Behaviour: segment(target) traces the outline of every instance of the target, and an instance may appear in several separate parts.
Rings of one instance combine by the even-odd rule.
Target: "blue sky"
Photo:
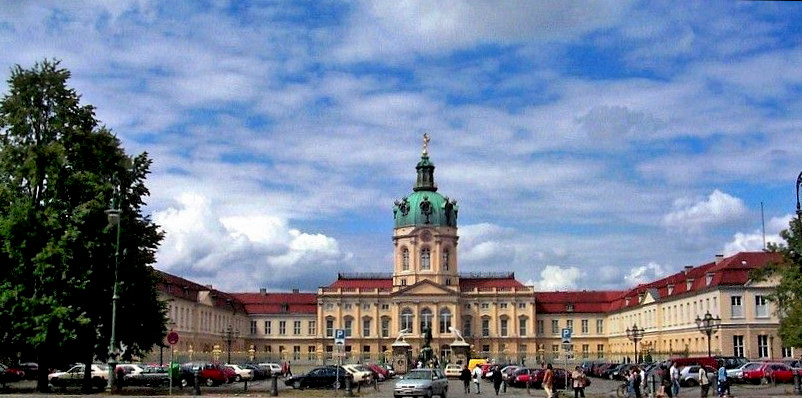
[[[802,28],[802,9],[795,4],[772,2],[643,2],[621,1],[541,2],[461,1],[169,2],[133,1],[1,2],[0,21],[0,78],[6,81],[12,64],[28,67],[45,58],[57,58],[74,74],[70,82],[97,111],[97,117],[120,137],[129,153],[149,152],[154,162],[147,210],[166,233],[156,268],[230,291],[313,289],[332,282],[338,272],[391,271],[392,202],[411,191],[424,131],[431,135],[430,151],[440,192],[460,201],[459,267],[463,272],[514,271],[518,279],[542,289],[620,289],[712,260],[715,254],[762,249],[760,202],[764,202],[767,238],[774,242],[795,209],[795,179],[802,167]]]

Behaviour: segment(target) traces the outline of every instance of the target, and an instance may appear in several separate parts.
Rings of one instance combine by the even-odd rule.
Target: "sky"
[[[802,166],[802,6],[785,2],[553,1],[168,1],[0,1],[0,79],[6,82],[14,64],[27,68],[44,59],[56,59],[73,74],[69,84],[97,109],[96,117],[120,138],[128,154],[147,152],[153,161],[146,211],[166,234],[158,253],[157,268],[228,292],[310,290],[335,282],[338,272],[392,272],[393,201],[411,192],[424,131],[431,137],[429,150],[440,192],[459,201],[459,268],[461,272],[514,272],[517,279],[540,290],[623,289],[713,260],[715,255],[763,249],[763,219],[767,242],[776,242],[796,208],[796,178]]]

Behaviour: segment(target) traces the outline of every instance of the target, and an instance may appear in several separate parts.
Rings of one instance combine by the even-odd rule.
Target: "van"
[[[681,357],[669,359],[665,363],[668,368],[672,362],[676,363],[676,368],[683,368],[681,367],[696,365],[710,367],[714,369],[718,369],[718,363],[714,358],[710,357]]]
[[[470,359],[468,363],[468,368],[471,372],[477,366],[481,366],[487,363],[487,359]]]

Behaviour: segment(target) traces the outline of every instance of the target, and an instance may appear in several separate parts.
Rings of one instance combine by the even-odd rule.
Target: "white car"
[[[353,381],[356,383],[368,384],[372,379],[372,371],[360,364],[347,364],[341,366],[353,376]]]
[[[747,362],[747,363],[738,368],[725,370],[727,374],[728,379],[731,379],[739,381],[743,381],[743,375],[744,371],[756,369],[762,366],[762,362]]]
[[[233,370],[236,374],[235,381],[239,382],[244,380],[248,381],[253,379],[253,371],[249,369],[244,369],[239,366],[235,364],[225,364],[224,366]]]
[[[135,364],[118,364],[116,368],[118,373],[121,368],[125,376],[126,375],[136,375],[141,374],[144,370],[144,368],[139,365]]]
[[[455,364],[447,364],[445,368],[444,369],[444,373],[446,377],[453,378],[459,377],[463,368],[459,365]]]
[[[55,372],[48,375],[48,382],[55,387],[63,387],[69,385],[79,385],[83,382],[85,367],[84,363],[75,365],[65,372]],[[101,364],[91,364],[91,378],[93,386],[100,388],[102,388],[106,386],[108,378],[108,366]]]
[[[269,370],[271,375],[281,375],[282,373],[282,368],[279,364],[275,363],[259,363],[258,366]]]

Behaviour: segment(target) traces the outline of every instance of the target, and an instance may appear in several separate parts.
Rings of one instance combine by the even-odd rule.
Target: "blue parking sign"
[[[334,341],[335,339],[335,344],[341,345],[345,345],[346,334],[344,329],[336,329],[335,332],[335,336]]]
[[[563,328],[562,331],[561,336],[562,334],[562,342],[565,343],[570,343],[571,341],[572,330],[569,328]]]

